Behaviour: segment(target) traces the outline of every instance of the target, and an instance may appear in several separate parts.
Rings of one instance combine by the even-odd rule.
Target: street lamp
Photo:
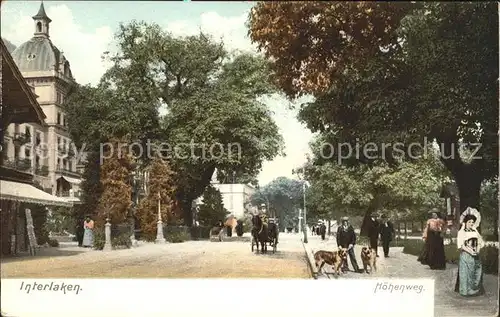
[[[158,213],[157,232],[157,236],[155,242],[155,243],[160,244],[162,244],[166,242],[165,238],[164,240],[163,229],[163,225],[161,215],[161,196],[159,191],[158,193]]]
[[[303,183],[303,194],[304,212],[304,243],[308,243],[307,230],[307,218],[306,199],[306,182],[308,182],[304,180]]]

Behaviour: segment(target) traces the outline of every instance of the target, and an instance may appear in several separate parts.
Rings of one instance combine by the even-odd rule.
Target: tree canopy
[[[202,194],[209,184],[215,169],[219,170],[219,178],[226,180],[237,179],[243,182],[255,182],[264,161],[272,159],[283,150],[283,140],[267,106],[258,97],[275,92],[275,88],[270,82],[271,71],[268,62],[263,57],[247,54],[233,55],[226,51],[223,44],[202,33],[196,36],[176,37],[164,31],[158,24],[132,21],[121,25],[115,37],[118,43],[118,53],[106,52],[105,57],[112,65],[102,78],[98,88],[80,87],[68,101],[72,133],[77,141],[93,144],[104,142],[109,138],[126,136],[132,141],[138,140],[143,144],[148,140],[157,147],[161,145],[163,158],[168,158],[175,173],[176,197],[184,213],[183,218],[187,225],[192,224],[191,202]],[[141,162],[148,165],[148,157],[141,157]],[[160,108],[167,112],[162,118],[159,114]]]
[[[212,186],[208,186],[205,190],[202,198],[204,202],[200,205],[197,217],[201,225],[210,226],[216,225],[218,221],[224,222],[229,214],[229,211],[225,208],[223,204],[222,195],[219,190]]]
[[[261,206],[262,204],[269,205],[269,215],[278,217],[280,219],[279,223],[281,231],[288,226],[293,226],[298,219],[298,209],[303,207],[303,186],[302,182],[284,177],[278,177],[265,186],[259,188],[250,199],[253,206]]]
[[[395,142],[401,142],[406,151],[412,142],[422,144],[425,138],[430,142],[436,140],[440,147],[441,160],[458,184],[462,211],[467,206],[479,207],[480,186],[483,180],[496,176],[498,172],[498,37],[493,30],[498,28],[497,4],[482,2],[427,3],[351,2],[260,2],[254,7],[249,17],[250,37],[273,63],[276,83],[291,98],[304,94],[313,94],[315,101],[301,105],[299,117],[314,132],[319,132],[333,144],[346,143],[363,146],[370,142],[378,143],[377,154],[393,166],[401,163],[394,155]],[[477,158],[468,162],[458,154],[460,146],[470,147]],[[355,162],[374,163],[362,153]],[[387,155],[382,154],[385,146]]]

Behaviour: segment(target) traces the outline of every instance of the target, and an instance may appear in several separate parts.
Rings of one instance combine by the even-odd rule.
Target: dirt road
[[[50,256],[43,256],[16,258],[2,260],[1,278],[10,278],[28,277],[35,278],[310,278],[305,255],[297,235],[287,234],[281,234],[277,253],[257,254],[251,252],[249,242],[224,242],[192,241],[183,243],[159,245],[151,244],[145,244],[133,249],[117,250],[109,252],[97,251],[84,251],[77,247],[68,247],[42,251]]]

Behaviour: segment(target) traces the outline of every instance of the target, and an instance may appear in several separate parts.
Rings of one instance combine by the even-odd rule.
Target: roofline
[[[14,76],[20,85],[23,91],[26,95],[30,101],[32,106],[36,113],[38,118],[39,118],[40,122],[36,122],[42,126],[46,126],[46,121],[45,123],[46,116],[43,111],[31,89],[24,78],[21,73],[7,49],[2,39],[0,39],[0,44],[2,52],[2,56],[8,65],[12,70]]]

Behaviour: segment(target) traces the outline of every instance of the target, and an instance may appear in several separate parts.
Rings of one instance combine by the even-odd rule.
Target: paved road
[[[498,276],[489,275],[485,275],[484,280],[484,285],[487,292],[485,296],[474,298],[464,298],[460,296],[453,291],[457,270],[457,266],[448,264],[447,269],[443,271],[435,271],[431,270],[426,266],[421,265],[414,256],[402,253],[402,248],[391,248],[389,258],[384,258],[381,246],[378,251],[380,256],[377,260],[378,271],[372,275],[349,272],[344,276],[348,278],[371,278],[382,277],[405,278],[431,278],[435,279],[435,317],[454,316],[459,316],[463,317],[474,316],[496,316],[498,309]],[[326,241],[322,241],[318,236],[313,236],[309,238],[309,246],[315,251],[320,249],[329,250],[333,250],[337,248],[334,236]],[[358,264],[362,267],[360,258],[361,246],[356,246],[355,253],[357,258]],[[331,272],[328,267],[327,271]]]
[[[57,249],[51,248],[42,251],[46,256],[15,258],[2,260],[1,278],[20,277],[86,278],[90,277],[111,278],[151,278],[155,277],[170,278],[310,278],[303,248],[298,235],[286,234],[281,234],[277,254],[259,254],[251,253],[250,242],[223,242],[193,241],[182,243],[161,245],[145,244],[133,249],[117,250],[109,252],[88,250],[66,245]]]

